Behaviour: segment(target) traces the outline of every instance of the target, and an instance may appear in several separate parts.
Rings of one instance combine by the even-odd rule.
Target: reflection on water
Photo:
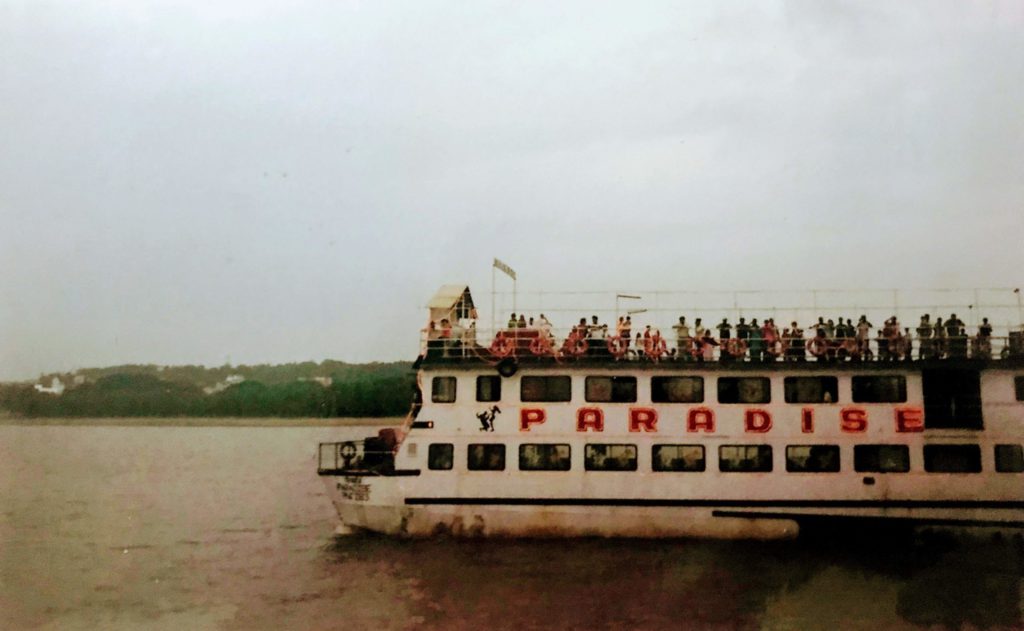
[[[333,537],[335,516],[315,474],[315,442],[363,434],[364,428],[234,428],[0,427],[0,626],[15,628],[456,629],[669,629],[1022,629],[1023,549],[1019,540],[869,533],[818,533],[814,539],[791,542],[731,542],[599,540],[543,541],[398,540],[374,536]]]

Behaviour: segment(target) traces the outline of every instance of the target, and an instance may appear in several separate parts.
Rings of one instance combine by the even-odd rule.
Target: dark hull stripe
[[[664,507],[814,508],[896,508],[919,509],[935,508],[940,509],[1024,509],[1024,501],[964,500],[743,500],[713,499],[651,499],[585,498],[463,497],[410,497],[405,499],[405,505],[463,505],[530,506]]]
[[[979,520],[946,518],[916,518],[894,517],[883,518],[872,516],[856,516],[829,514],[746,511],[714,510],[711,516],[718,517],[735,517],[751,519],[790,519],[804,521],[819,521],[823,522],[850,521],[861,523],[868,522],[903,523],[915,525],[1020,528],[1024,528],[1024,521]]]

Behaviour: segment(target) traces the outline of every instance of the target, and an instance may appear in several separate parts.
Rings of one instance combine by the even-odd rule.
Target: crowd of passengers
[[[851,318],[834,320],[821,317],[806,331],[795,321],[780,330],[772,317],[760,322],[755,318],[748,323],[742,316],[734,326],[727,318],[712,326],[706,326],[700,317],[689,324],[684,316],[672,327],[676,344],[671,348],[659,330],[648,325],[634,334],[631,316],[620,317],[613,330],[595,315],[589,321],[582,317],[561,343],[557,343],[551,322],[541,313],[537,319],[512,313],[505,330],[497,334],[491,348],[492,353],[505,355],[528,350],[535,355],[609,357],[617,359],[634,359],[692,361],[772,361],[781,358],[787,361],[805,361],[810,356],[820,361],[855,361],[866,360],[897,361],[957,358],[992,358],[992,326],[985,317],[973,337],[968,335],[965,324],[953,313],[945,320],[924,314],[914,330],[902,326],[895,316],[889,317],[878,330],[863,314],[855,324]],[[476,347],[474,324],[455,333],[448,320],[442,320],[439,328],[431,321],[427,333],[428,347],[442,348],[447,355],[453,347]],[[429,339],[441,342],[431,345]]]

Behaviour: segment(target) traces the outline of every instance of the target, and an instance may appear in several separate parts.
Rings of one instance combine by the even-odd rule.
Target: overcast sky
[[[467,281],[488,308],[493,256],[518,269],[520,290],[667,288],[1017,287],[1024,267],[1024,2],[592,2],[196,2],[0,0],[0,380],[31,378],[42,372],[125,363],[203,364],[415,358],[427,300],[440,284]]]

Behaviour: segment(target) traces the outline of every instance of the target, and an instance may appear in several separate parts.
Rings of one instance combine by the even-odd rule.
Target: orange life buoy
[[[513,338],[500,334],[494,338],[490,347],[490,351],[494,356],[503,358],[512,355],[515,349],[515,342]]]
[[[744,357],[746,355],[747,347],[745,340],[734,338],[730,338],[725,344],[725,351],[730,355],[736,358]]]
[[[828,349],[828,343],[826,338],[817,336],[812,338],[808,344],[808,349],[813,356],[819,357],[824,356]]]
[[[589,347],[586,339],[580,336],[570,335],[566,340],[562,351],[570,355],[578,357],[584,355],[587,351]]]
[[[646,358],[657,362],[663,354],[667,353],[667,344],[663,338],[657,337],[644,338],[644,350]]]
[[[550,341],[546,336],[541,335],[532,340],[529,345],[529,350],[535,355],[540,356],[552,354],[552,346]]]
[[[620,359],[624,357],[627,351],[628,346],[621,336],[612,336],[607,339],[607,347],[609,351],[616,359]]]

